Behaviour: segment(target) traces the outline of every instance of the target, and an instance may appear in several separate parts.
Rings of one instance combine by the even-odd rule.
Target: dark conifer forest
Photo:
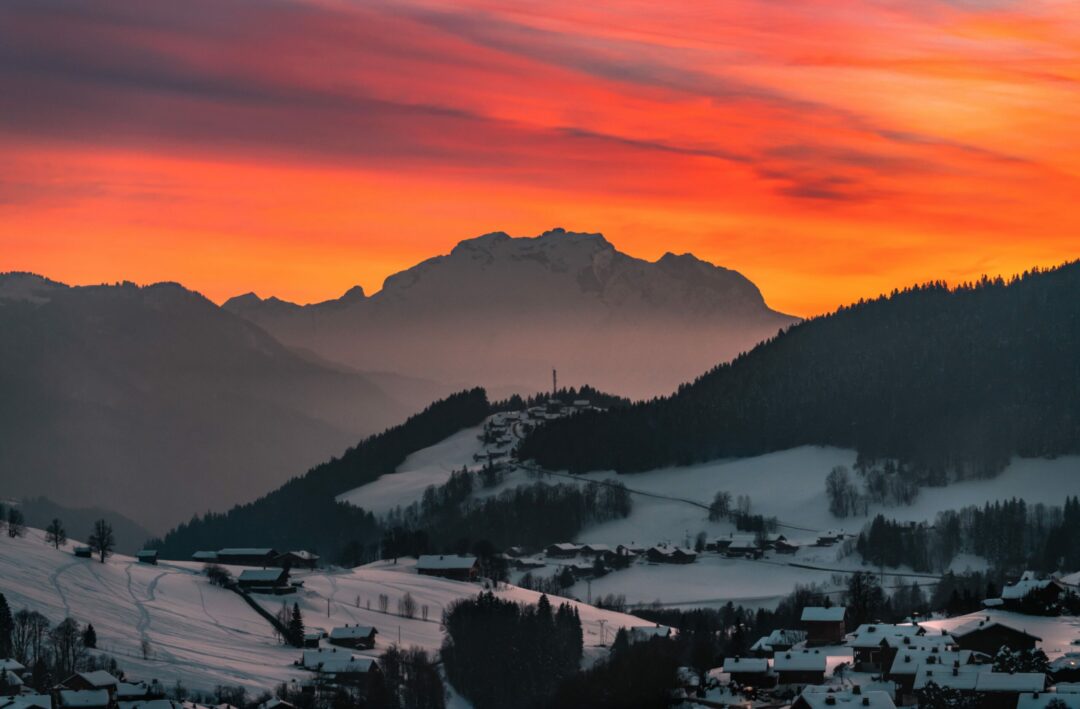
[[[641,471],[669,465],[684,465],[730,456],[749,456],[810,444],[856,448],[863,460],[896,459],[922,484],[943,484],[951,478],[993,476],[1014,456],[1048,456],[1080,452],[1080,261],[1047,271],[1034,271],[1008,281],[986,279],[953,289],[935,282],[859,303],[791,327],[732,362],[720,365],[668,397],[600,413],[588,413],[540,427],[524,441],[520,455],[551,469]]]

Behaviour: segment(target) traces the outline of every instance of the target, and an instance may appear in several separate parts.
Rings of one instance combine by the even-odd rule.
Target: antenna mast
[[[552,399],[557,398],[557,371],[553,367],[552,374],[553,387],[552,392]]]

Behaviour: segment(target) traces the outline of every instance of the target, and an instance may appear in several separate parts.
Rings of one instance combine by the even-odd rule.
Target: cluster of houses
[[[1056,604],[1068,587],[1058,575],[1040,579],[1034,571],[1026,571],[1016,583],[1006,585],[999,598],[983,600],[983,605],[989,608],[1001,608],[1022,613],[1026,602],[1034,601],[1045,606]]]
[[[701,702],[707,706],[738,707],[760,706],[749,701],[747,695],[769,703],[796,697],[790,706],[801,709],[834,706],[896,707],[916,704],[919,692],[933,685],[973,698],[981,708],[1008,709],[1044,707],[1057,697],[1067,709],[1080,709],[1080,652],[1055,659],[1048,672],[994,672],[992,658],[1002,647],[1013,651],[1032,650],[1041,639],[1023,630],[987,617],[973,620],[946,633],[914,624],[864,624],[845,634],[845,607],[804,607],[801,618],[802,628],[777,630],[755,642],[748,656],[726,658],[722,666],[711,671],[712,687]],[[835,648],[850,648],[851,662],[840,667]],[[865,681],[851,687],[851,674],[865,672]],[[834,683],[828,684],[825,676],[831,667]]]
[[[156,680],[149,683],[124,681],[103,670],[77,672],[66,678],[47,693],[38,693],[28,688],[23,681],[27,669],[13,659],[0,659],[0,666],[3,680],[0,684],[0,709],[182,709],[188,709],[194,705],[166,700],[164,689]]]

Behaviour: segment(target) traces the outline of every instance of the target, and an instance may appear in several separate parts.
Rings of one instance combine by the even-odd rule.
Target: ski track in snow
[[[60,599],[64,609],[66,617],[71,616],[71,608],[66,595],[64,592],[59,580],[61,575],[73,567],[79,565],[82,561],[73,561],[56,569],[48,578]]]

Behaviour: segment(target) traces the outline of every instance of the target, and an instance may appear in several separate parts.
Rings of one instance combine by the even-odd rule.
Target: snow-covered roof
[[[59,695],[60,705],[64,707],[83,708],[108,707],[110,699],[108,690],[103,689],[96,689],[92,690],[60,690]]]
[[[766,673],[769,669],[769,661],[765,658],[759,658],[736,657],[732,658],[725,658],[723,665],[723,672],[730,673]]]
[[[889,670],[891,675],[915,675],[921,665],[933,668],[951,668],[957,665],[966,665],[970,664],[973,652],[966,650],[954,652],[943,652],[935,648],[926,648],[908,649],[904,648],[897,653]]]
[[[582,550],[588,551],[599,552],[615,552],[610,545],[604,544],[592,544],[588,543],[581,546]]]
[[[0,670],[7,670],[17,672],[21,672],[26,669],[24,665],[12,658],[8,658],[6,659],[0,659]]]
[[[23,682],[21,678],[13,672],[5,670],[5,671],[0,672],[0,676],[2,676],[5,684],[9,687],[14,688],[23,686]]]
[[[218,556],[268,556],[276,551],[271,548],[224,548],[217,552]]]
[[[1069,694],[1080,694],[1080,682],[1060,682],[1055,685],[1055,689],[1057,693],[1062,694],[1068,693]]]
[[[283,569],[246,569],[241,572],[238,580],[244,582],[244,581],[253,582],[273,582],[279,580],[285,573]]]
[[[52,709],[52,699],[50,695],[38,694],[23,694],[18,696],[8,697],[0,697],[0,709]]]
[[[1052,692],[1036,692],[1032,693],[1021,693],[1018,698],[1016,709],[1044,709],[1056,700],[1069,709],[1080,709],[1080,694]]]
[[[341,661],[348,661],[355,657],[350,651],[337,648],[321,648],[305,650],[302,653],[301,666],[310,669],[315,669],[320,665],[328,662]]]
[[[792,646],[807,639],[807,632],[800,630],[777,629],[772,631],[769,635],[761,637],[751,646],[751,650],[756,651],[771,651],[774,646],[779,645],[785,645]]]
[[[148,689],[145,684],[137,683],[118,682],[116,693],[118,698],[134,698],[143,697],[148,693]]]
[[[218,557],[218,552],[214,551],[196,551],[192,556],[192,560],[216,560]]]
[[[980,692],[1029,692],[1042,691],[1046,685],[1046,676],[1042,673],[1018,673],[996,672],[984,672],[979,674],[975,689]]]
[[[742,535],[743,536],[736,535],[731,538],[731,542],[728,548],[731,549],[758,549],[759,546],[755,537]]]
[[[1037,640],[1042,640],[1025,631],[1006,624],[999,621],[993,621],[986,618],[972,621],[959,626],[953,629],[950,633],[954,638],[962,638],[974,632],[986,630],[995,626],[999,626],[1020,633],[1022,633]]]
[[[156,558],[159,553],[157,550],[151,549],[144,549],[136,552],[136,558]]]
[[[1017,600],[1021,599],[1029,593],[1036,590],[1043,590],[1053,585],[1057,585],[1058,582],[1052,579],[1042,579],[1028,578],[1026,573],[1024,578],[1014,584],[1008,585],[1002,590],[1001,597],[1004,600]]]
[[[377,632],[374,627],[357,625],[353,626],[336,627],[331,630],[329,637],[332,640],[357,639],[370,637]]]
[[[917,671],[913,685],[914,690],[922,689],[932,682],[940,687],[971,691],[975,689],[976,683],[980,674],[987,671],[985,666],[975,665],[962,665],[958,667],[941,667],[922,665]]]
[[[844,620],[846,615],[846,607],[841,606],[823,607],[808,606],[803,609],[801,617],[801,621],[806,622],[839,622]]]
[[[847,644],[854,648],[871,648],[880,646],[884,640],[890,647],[902,644],[902,638],[914,638],[925,633],[924,629],[917,625],[874,624],[861,624],[851,635]]]
[[[418,560],[416,565],[416,569],[444,570],[465,570],[473,568],[477,561],[475,556],[469,555],[421,555]]]
[[[331,674],[353,674],[368,673],[377,662],[372,658],[364,657],[357,657],[349,659],[342,657],[328,660],[323,663],[319,669],[322,673]]]
[[[77,673],[82,679],[96,689],[111,687],[115,687],[119,684],[119,680],[108,672],[103,670],[95,670],[97,671],[81,672]]]
[[[801,696],[802,701],[811,709],[826,709],[833,706],[850,706],[869,707],[873,709],[895,709],[896,706],[888,692],[882,691],[843,690],[838,691],[819,686],[810,686],[805,689]]]
[[[551,545],[547,548],[553,548],[562,551],[577,551],[581,549],[583,545],[572,543],[556,543]]]
[[[297,558],[309,561],[315,561],[319,560],[320,556],[312,552],[304,550],[295,550],[282,553],[280,556],[293,556]]]
[[[138,699],[140,700],[122,701],[118,702],[118,709],[188,709],[188,707],[197,706],[192,704],[186,704],[166,699]]]
[[[827,656],[816,650],[810,650],[797,651],[793,650],[774,654],[773,661],[774,669],[779,672],[784,671],[825,671],[827,663]]]

